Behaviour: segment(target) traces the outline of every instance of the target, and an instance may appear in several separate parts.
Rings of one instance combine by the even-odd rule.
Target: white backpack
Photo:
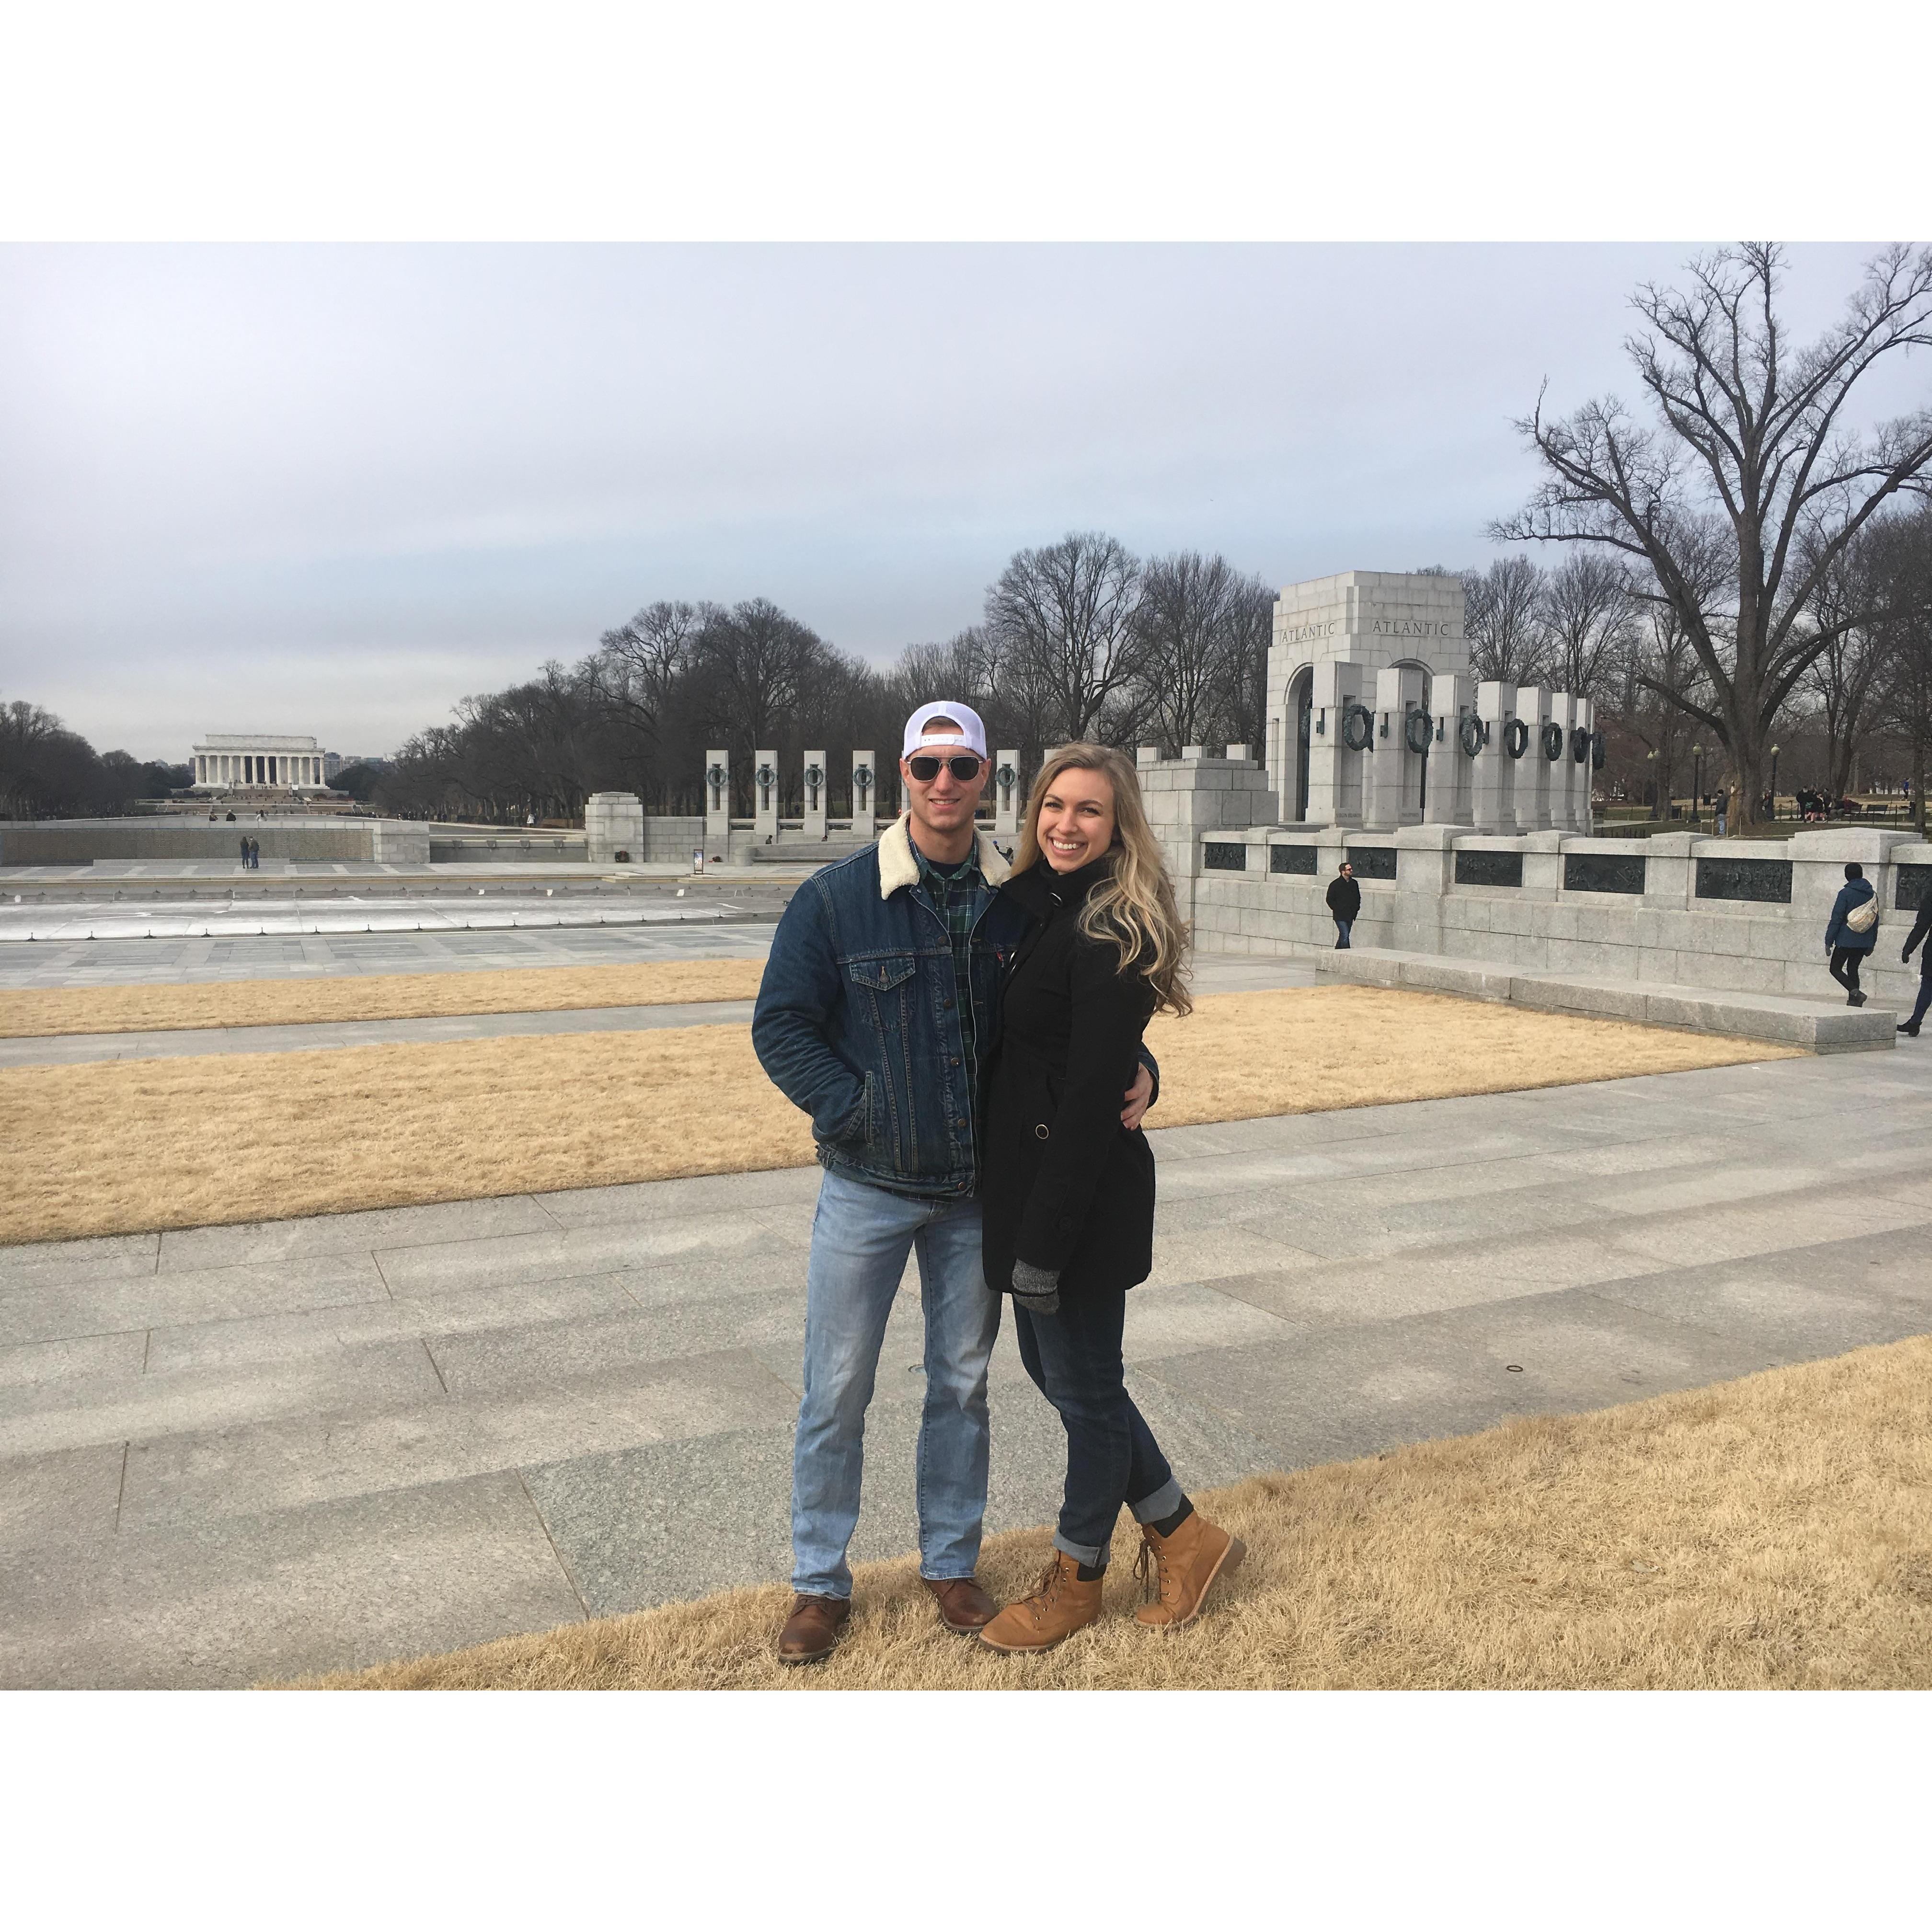
[[[1862,934],[1871,932],[1877,923],[1878,913],[1877,896],[1875,890],[1870,896],[1849,910],[1845,916],[1844,926],[1849,931]]]

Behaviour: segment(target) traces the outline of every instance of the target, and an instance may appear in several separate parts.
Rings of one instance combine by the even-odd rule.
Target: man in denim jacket
[[[753,1022],[753,1042],[765,1071],[790,1100],[811,1114],[823,1178],[813,1228],[808,1278],[802,1396],[795,1443],[792,1513],[795,1599],[778,1646],[782,1661],[800,1664],[829,1656],[848,1616],[852,1578],[845,1555],[860,1508],[864,1421],[890,1308],[910,1250],[918,1252],[926,1324],[924,1402],[916,1463],[922,1575],[947,1627],[970,1634],[998,1610],[975,1580],[988,1473],[987,1372],[1001,1307],[981,1275],[977,1144],[980,1066],[993,1044],[1001,977],[1029,919],[997,889],[1010,868],[974,820],[988,770],[984,725],[972,709],[950,701],[922,706],[907,723],[899,769],[908,808],[872,848],[814,872],[794,896],[776,932]],[[1127,1095],[1123,1124],[1136,1127],[1154,1091],[1150,1061]]]

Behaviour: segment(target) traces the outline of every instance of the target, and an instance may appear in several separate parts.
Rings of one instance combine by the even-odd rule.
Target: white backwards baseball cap
[[[937,701],[921,706],[912,713],[905,726],[902,757],[910,757],[922,751],[931,752],[951,743],[975,752],[983,760],[988,757],[985,726],[977,712],[964,705],[951,701]],[[926,736],[928,723],[934,718],[950,720],[958,728],[957,730]]]

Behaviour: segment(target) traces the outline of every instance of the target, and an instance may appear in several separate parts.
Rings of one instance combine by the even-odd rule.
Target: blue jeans
[[[1335,921],[1338,934],[1335,950],[1351,950],[1351,934],[1353,921],[1338,920]]]
[[[910,1251],[917,1250],[926,1326],[924,1403],[916,1453],[921,1574],[935,1581],[971,1576],[978,1562],[988,1472],[988,1365],[999,1326],[1002,1299],[987,1288],[981,1268],[981,1210],[976,1199],[911,1199],[829,1170],[822,1179],[809,1251],[802,1397],[795,1439],[792,1515],[795,1592],[848,1598],[853,1582],[845,1556],[860,1508],[865,1421],[889,1315]]]
[[[1148,1425],[1124,1388],[1122,1352],[1125,1291],[1114,1290],[1063,1296],[1058,1312],[1040,1316],[1016,1306],[1015,1330],[1022,1362],[1030,1377],[1061,1418],[1067,1439],[1068,1456],[1064,1498],[1053,1546],[1089,1567],[1105,1565],[1120,1507],[1127,1505],[1138,1522],[1158,1522],[1179,1508],[1184,1493]]]

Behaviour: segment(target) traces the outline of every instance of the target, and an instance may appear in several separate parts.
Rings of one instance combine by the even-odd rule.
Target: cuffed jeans
[[[828,1170],[820,1183],[808,1262],[802,1397],[795,1439],[792,1514],[795,1592],[848,1598],[852,1581],[846,1553],[860,1510],[865,1421],[887,1321],[910,1251],[917,1252],[925,1318],[924,1401],[916,1450],[916,1497],[922,1575],[936,1581],[971,1576],[978,1562],[988,1472],[988,1364],[1000,1324],[1001,1298],[987,1289],[981,1268],[981,1209],[975,1199],[912,1200]]]
[[[1335,921],[1338,934],[1335,950],[1352,950],[1351,935],[1353,921],[1338,920]]]
[[[1067,1438],[1067,1468],[1063,1502],[1053,1546],[1090,1568],[1105,1565],[1120,1509],[1124,1502],[1138,1522],[1159,1522],[1179,1508],[1184,1494],[1150,1430],[1124,1388],[1122,1349],[1125,1292],[1062,1294],[1058,1312],[1038,1316],[1016,1305],[1014,1319],[1019,1353],[1028,1373],[1060,1416]]]

